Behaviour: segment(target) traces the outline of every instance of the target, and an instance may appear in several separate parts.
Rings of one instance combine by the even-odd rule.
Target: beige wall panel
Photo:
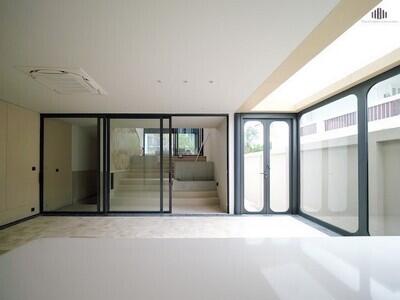
[[[72,125],[58,120],[45,119],[44,124],[44,210],[49,211],[56,210],[67,205],[72,204],[72,168],[71,151],[72,147],[71,143],[72,135]]]
[[[5,161],[0,168],[0,176],[4,176],[3,186],[0,193],[4,197],[0,202],[0,225],[39,213],[39,114],[13,105],[1,102],[0,107],[0,121],[2,129],[0,136],[6,136],[5,143],[0,142],[0,160]],[[35,170],[31,169],[35,166]]]
[[[7,106],[4,102],[0,102],[0,213],[6,209],[6,149],[7,129]]]
[[[8,105],[8,124],[7,147],[7,209],[13,209],[22,206],[29,208],[29,213],[32,206],[37,213],[39,207],[38,203],[39,183],[39,114],[12,105]],[[37,170],[32,170],[33,166]]]

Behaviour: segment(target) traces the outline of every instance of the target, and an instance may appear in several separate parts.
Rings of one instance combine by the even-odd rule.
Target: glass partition
[[[110,151],[109,155],[110,163],[110,211],[117,212],[144,212],[148,211],[155,212],[160,211],[160,177],[161,152],[160,137],[160,118],[153,119],[110,119]]]
[[[99,176],[99,157],[101,146],[99,150],[98,122],[98,118],[44,118],[43,123],[43,208],[45,212],[94,212],[102,210],[101,200],[101,190]]]
[[[308,112],[301,116],[300,123],[300,200],[302,212],[347,231],[352,233],[358,231],[358,137],[357,114],[357,97],[352,94]]]
[[[369,177],[369,233],[372,235],[400,235],[400,203],[399,199],[400,191],[399,178],[398,176],[400,168],[400,74],[390,78],[378,83],[371,88],[368,94],[367,100],[368,104],[368,147],[369,161],[368,165]]]

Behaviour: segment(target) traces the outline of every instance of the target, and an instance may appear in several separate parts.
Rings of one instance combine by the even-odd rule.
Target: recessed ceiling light
[[[162,83],[162,81],[161,80],[157,80],[157,83]]]
[[[215,82],[212,80],[210,80],[209,83],[212,84]]]
[[[188,83],[188,80],[184,80],[183,83]]]

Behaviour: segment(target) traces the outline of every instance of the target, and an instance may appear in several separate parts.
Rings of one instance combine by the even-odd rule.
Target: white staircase
[[[116,211],[121,210],[137,211],[153,209],[154,210],[159,210],[160,188],[160,169],[156,166],[149,168],[142,168],[136,165],[135,167],[128,171],[114,173],[114,188],[111,192],[111,209]],[[173,212],[179,211],[184,213],[186,207],[192,212],[191,206],[195,211],[203,207],[212,207],[216,210],[219,210],[219,200],[215,181],[181,181],[173,180],[172,193]],[[168,199],[169,183],[168,172],[164,172],[163,177],[163,186],[165,199]]]

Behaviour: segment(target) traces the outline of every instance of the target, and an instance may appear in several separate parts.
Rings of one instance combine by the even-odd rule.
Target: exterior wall
[[[39,114],[10,104],[6,103],[0,101],[0,205],[0,226],[35,214],[39,213]]]
[[[255,210],[259,210],[256,208],[262,208],[262,204],[264,200],[264,176],[259,174],[263,172],[263,151],[248,153],[244,155],[244,198],[245,208],[247,209],[251,208]]]
[[[400,200],[399,202],[400,188],[398,177],[400,166],[400,128],[392,128],[374,132],[369,134],[369,174],[372,174],[369,178],[369,197],[370,233],[374,235],[398,235],[400,226]],[[400,116],[398,120],[400,123]]]

